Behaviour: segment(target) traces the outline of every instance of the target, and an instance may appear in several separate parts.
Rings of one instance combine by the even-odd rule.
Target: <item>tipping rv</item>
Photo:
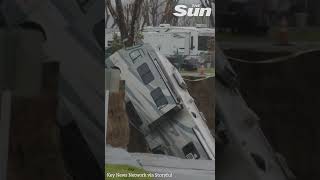
[[[120,69],[120,76],[126,83],[126,90],[127,106],[131,108],[137,114],[136,118],[131,119],[131,123],[140,131],[144,134],[147,143],[152,153],[169,155],[187,159],[195,159],[214,160],[215,148],[215,144],[213,136],[205,123],[206,120],[195,104],[194,100],[190,95],[187,90],[186,84],[176,68],[166,58],[156,51],[149,44],[144,44],[120,50],[115,53],[106,60],[107,68],[115,68]]]

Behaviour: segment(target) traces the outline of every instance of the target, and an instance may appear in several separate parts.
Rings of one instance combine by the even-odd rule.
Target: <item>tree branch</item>
[[[109,8],[109,11],[112,17],[115,19],[117,18],[117,14],[113,7],[112,6],[111,1],[109,0],[105,0],[106,2],[106,6],[108,10]]]
[[[132,17],[130,26],[130,30],[128,42],[128,45],[133,45],[134,38],[135,34],[135,26],[140,13],[140,9],[141,9],[140,7],[143,1],[144,0],[135,0],[133,7]]]
[[[121,36],[121,40],[123,41],[127,41],[128,37],[127,28],[125,21],[124,13],[122,4],[121,0],[115,0],[117,15],[117,24],[119,28]],[[124,42],[125,44],[126,46],[126,42]]]

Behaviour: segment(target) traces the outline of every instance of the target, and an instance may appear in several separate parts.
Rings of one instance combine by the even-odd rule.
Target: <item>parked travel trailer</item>
[[[215,29],[211,28],[207,28],[205,25],[199,24],[195,27],[185,27],[171,26],[168,24],[160,24],[160,27],[153,27],[149,26],[144,28],[142,32],[143,36],[142,42],[149,44],[163,55],[169,58],[175,57],[177,54],[182,55],[188,57],[185,59],[198,58],[202,53],[206,54],[210,49],[209,43],[208,43],[210,39],[214,39],[215,33]],[[109,29],[106,33],[106,48],[111,47],[114,33],[121,34],[115,30],[111,34]]]

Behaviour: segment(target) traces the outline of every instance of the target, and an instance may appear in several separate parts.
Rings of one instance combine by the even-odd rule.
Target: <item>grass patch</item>
[[[135,174],[150,174],[141,168],[133,167],[134,166],[122,165],[106,165],[105,168],[105,180],[111,180],[109,179],[120,180],[152,180],[152,178],[150,177],[113,177],[107,177],[107,173],[117,175],[115,174],[124,175],[129,175],[130,173]]]

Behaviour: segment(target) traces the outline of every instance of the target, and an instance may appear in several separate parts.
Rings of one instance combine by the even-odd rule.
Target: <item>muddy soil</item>
[[[214,129],[214,125],[215,125],[214,121],[215,113],[214,109],[215,109],[215,98],[214,91],[215,83],[215,79],[216,78],[212,77],[205,80],[199,81],[186,81],[190,95],[194,98],[197,105],[199,109],[204,115],[207,121],[207,126],[208,124],[209,129]]]
[[[258,114],[261,119],[262,128],[276,151],[282,153],[287,160],[289,166],[298,178],[298,180],[318,180],[320,177],[320,168],[319,164],[320,160],[320,116],[319,112],[320,102],[320,85],[319,81],[320,73],[320,51],[299,56],[280,63],[268,64],[254,64],[231,62],[234,69],[238,74],[240,83],[240,88],[243,95],[249,106]],[[241,58],[246,58],[245,54],[251,52],[246,52],[242,54]],[[231,57],[235,55],[227,51]],[[255,58],[250,55],[249,59]],[[258,56],[257,59],[262,59]]]

